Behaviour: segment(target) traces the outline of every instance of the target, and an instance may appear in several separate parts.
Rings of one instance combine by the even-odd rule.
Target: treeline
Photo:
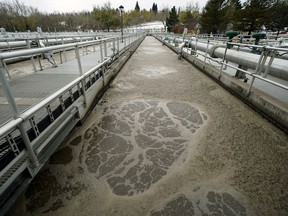
[[[6,31],[13,32],[17,31],[21,32],[26,31],[36,31],[37,27],[41,27],[42,31],[46,32],[51,31],[78,31],[76,30],[88,31],[92,30],[95,31],[106,30],[108,31],[115,30],[120,27],[120,12],[118,8],[112,8],[110,3],[108,2],[102,6],[91,8],[91,11],[87,11],[68,13],[45,13],[41,12],[35,7],[25,5],[25,4],[18,0],[14,0],[10,1],[0,1],[0,27],[6,29]],[[153,3],[150,10],[140,10],[140,7],[137,1],[135,10],[124,13],[124,26],[131,26],[143,23],[157,20],[161,20],[164,22],[166,18],[166,12],[167,14],[169,9],[158,12],[158,8],[156,3]]]
[[[174,6],[171,10],[167,19],[167,26],[169,31],[181,32],[185,26],[191,31],[205,33],[211,33],[216,34],[225,33],[226,31],[233,30],[251,33],[252,32],[264,30],[278,31],[278,33],[288,26],[288,0],[247,0],[243,3],[239,0],[209,0],[200,14],[199,11],[199,7],[191,5],[187,7],[185,11],[177,10]]]
[[[176,8],[175,6],[170,9],[166,8],[159,10],[157,4],[153,3],[150,10],[141,9],[141,5],[136,1],[135,10],[127,11],[123,14],[123,21],[125,27],[140,25],[145,22],[158,21],[166,22],[167,30],[182,34],[184,28],[187,28],[190,33],[212,33],[217,34],[224,33],[228,30],[234,30],[246,32],[258,31],[265,28],[274,31],[282,31],[284,27],[288,27],[288,0],[247,0],[243,3],[239,0],[208,0],[206,6],[200,11],[199,5],[191,3],[187,4],[186,8]],[[112,8],[109,2],[101,6],[94,7],[89,11],[70,13],[45,13],[41,12],[35,7],[28,6],[17,0],[10,1],[0,1],[0,27],[4,28],[8,31],[36,31],[37,27],[41,27],[43,31],[75,31],[79,30],[86,31],[99,31],[101,30],[112,31],[121,27],[120,12],[118,8]]]

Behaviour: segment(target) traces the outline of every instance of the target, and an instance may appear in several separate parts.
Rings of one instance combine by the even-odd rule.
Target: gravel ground
[[[84,124],[80,127],[76,128],[33,181],[24,195],[16,203],[9,215],[118,215],[148,215],[152,216],[171,215],[284,215],[288,215],[288,175],[287,170],[288,136],[234,96],[185,61],[177,59],[177,55],[151,37],[147,37],[118,75]]]

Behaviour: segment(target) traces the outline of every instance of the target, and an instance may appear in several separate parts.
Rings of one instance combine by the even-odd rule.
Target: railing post
[[[97,41],[93,40],[93,52],[96,52],[95,44],[96,42]]]
[[[255,70],[255,74],[256,74],[260,73],[258,72],[260,69],[262,60],[264,56],[265,51],[264,48],[259,59],[257,66]]]
[[[269,62],[266,69],[263,77],[266,78],[270,69],[276,55],[275,51],[274,49],[271,53],[270,51],[271,54]]]
[[[126,54],[126,49],[127,37],[125,37],[124,40],[124,50]]]
[[[198,36],[196,36],[195,47],[195,53],[194,58],[195,56],[194,61],[197,57],[197,50],[198,40]]]
[[[105,39],[104,44],[104,58],[108,57],[107,56],[107,43]]]
[[[116,50],[115,41],[117,39],[113,38],[112,47],[113,45],[113,52],[115,55],[115,48]]]
[[[102,40],[100,43],[100,51],[101,61],[102,63],[104,58],[103,57],[103,53]]]
[[[42,53],[40,54],[40,58],[38,54],[37,56],[37,59],[39,64],[40,70],[41,72],[43,70],[42,63],[41,65],[41,60],[40,60],[42,56]],[[38,37],[37,39],[37,43],[40,44],[40,41]]]
[[[252,75],[252,79],[247,92],[246,94],[247,98],[250,94],[253,84],[255,80],[255,77],[253,73]]]
[[[3,90],[6,97],[11,110],[13,114],[14,119],[18,117],[19,115],[19,114],[15,100],[13,95],[12,94],[9,84],[5,76],[5,70],[2,61],[4,60],[1,60],[0,63],[0,82]]]
[[[1,60],[0,65],[0,82],[5,95],[8,101],[10,108],[12,111],[14,119],[18,118],[19,116],[19,111],[18,111],[16,103],[11,91],[10,87],[4,73],[4,68]],[[39,164],[39,163],[35,154],[32,146],[28,136],[25,130],[23,123],[22,123],[18,125],[19,130],[23,139],[27,152],[29,159],[31,162],[33,166],[37,167]]]
[[[76,56],[78,64],[79,74],[80,77],[83,76],[83,73],[81,61],[80,57],[79,48],[78,44],[76,44],[75,49]],[[81,81],[82,88],[84,100],[85,107],[87,104],[86,89],[85,89],[86,87],[84,78],[82,78]]]
[[[34,59],[33,55],[32,54],[31,59],[34,72],[36,72],[37,71]],[[28,38],[26,41],[27,47],[29,50],[31,47],[30,42]]]
[[[221,77],[223,70],[224,63],[225,61],[228,48],[228,44],[226,44],[225,52],[224,53],[222,62],[220,70],[219,79]]]
[[[118,36],[117,39],[117,52],[118,58],[120,55],[120,51],[119,53],[120,49],[120,44]]]
[[[36,155],[34,151],[29,138],[26,131],[23,123],[20,123],[18,127],[20,132],[27,151],[28,157],[33,166],[34,167],[40,166],[39,165],[39,163]]]
[[[208,53],[209,44],[210,42],[208,38],[207,44],[207,48],[206,49],[204,61],[203,68],[205,68],[207,55]]]
[[[268,55],[269,52],[265,49],[264,54],[264,58],[263,58],[261,63],[260,66],[259,70],[258,71],[258,75],[261,75],[263,69],[265,65]]]
[[[66,48],[63,49],[64,53],[64,57],[65,63],[67,61]],[[62,44],[65,44],[63,36],[62,37]]]
[[[13,80],[12,79],[11,75],[8,69],[5,61],[3,60],[1,60],[4,68],[5,69],[9,80]]]

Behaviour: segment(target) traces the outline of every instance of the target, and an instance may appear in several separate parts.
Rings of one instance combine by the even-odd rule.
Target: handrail
[[[32,107],[21,114],[20,116],[24,121],[28,119],[36,112],[42,108],[48,105],[53,101],[60,96],[65,92],[77,85],[79,83],[84,79],[86,78],[92,73],[103,66],[104,65],[111,59],[109,58],[104,61],[98,64],[83,75],[77,78],[76,79],[57,91],[52,94],[39,102]]]
[[[65,44],[61,45],[57,45],[48,47],[38,48],[33,48],[26,50],[20,50],[8,52],[0,53],[0,60],[4,60],[10,58],[18,57],[28,55],[32,55],[45,52],[62,49],[74,47],[78,46],[89,45],[97,44],[105,41],[109,41],[108,42],[122,37],[113,37],[111,38],[107,38],[90,41],[81,42]],[[128,38],[134,36],[128,35],[130,36],[122,36]]]
[[[283,55],[288,53],[288,49],[284,48],[268,46],[247,44],[240,43],[226,42],[226,47],[219,48],[218,55],[217,57],[221,59],[218,63],[222,65],[219,76],[220,78],[223,68],[223,66],[227,66],[242,72],[248,75],[252,76],[252,80],[247,90],[247,95],[249,95],[252,87],[254,83],[255,78],[283,89],[288,91],[288,86],[282,84],[271,80],[266,78],[269,71],[275,70],[281,71],[287,78],[288,74],[288,66],[287,68],[287,75],[286,73],[285,64],[286,60],[288,65],[288,60],[280,59],[276,59],[275,56],[279,55]],[[196,55],[200,55],[206,58],[214,60],[215,56],[214,51],[220,46],[213,46],[208,39],[205,46],[204,41],[200,42],[201,47],[199,47],[198,38],[188,39],[177,35],[161,34],[159,33],[154,35],[160,40],[163,41],[168,40],[167,43],[171,42],[182,43],[184,39],[184,41],[192,45],[192,41],[194,40],[193,45],[195,49],[188,49]],[[246,47],[252,48],[252,50],[256,50],[261,51],[261,55],[253,54],[254,58],[252,59],[247,59],[246,66],[248,61],[250,62],[254,59],[253,63],[255,62],[256,66],[253,73],[249,72],[230,64],[238,57],[233,55],[229,56],[229,63],[225,63],[227,56],[227,49],[233,47],[231,46]],[[201,52],[202,51],[207,53],[202,54],[196,50],[200,48]],[[262,71],[264,77],[259,76]],[[224,57],[222,58],[219,57],[220,53]],[[205,67],[206,62],[204,59],[204,63],[203,67]],[[266,72],[264,74],[263,68]],[[209,53],[211,57],[207,55]],[[206,51],[209,49],[209,52]],[[243,61],[241,63],[245,63]],[[185,50],[182,51],[185,52]],[[212,49],[212,55],[211,53]],[[275,63],[275,65],[272,64]]]
[[[86,91],[94,90],[90,91],[88,104],[91,105],[91,101],[100,90],[107,85],[107,81],[113,77],[114,73],[107,71],[112,62],[120,58],[112,58],[116,55],[119,57],[119,50],[108,55],[105,50],[105,58],[102,58],[100,63],[95,63],[96,65],[85,73],[80,73],[79,77],[42,100],[21,114],[15,116],[15,118],[0,127],[0,144],[5,150],[4,155],[1,159],[0,182],[0,198],[10,196],[5,193],[18,193],[18,191],[15,192],[13,187],[5,190],[13,184],[19,187],[26,187],[17,181],[20,176],[31,180],[45,163],[61,142],[88,110],[85,105],[86,101]],[[140,34],[136,37],[130,36],[124,38],[135,37],[129,42],[124,41],[124,53],[142,38],[143,39],[144,34]],[[49,47],[23,51],[15,51],[16,56],[29,53],[45,51],[55,49],[55,47]],[[77,50],[79,45],[92,44],[87,42],[73,44]],[[1,60],[11,57],[10,53],[1,56]],[[107,39],[112,40],[118,39],[118,50],[119,48],[119,37]],[[70,46],[61,45],[56,47],[59,49]],[[3,66],[0,72],[3,76]],[[96,43],[101,43],[108,40],[104,40]],[[24,176],[23,172],[24,168],[26,171]],[[72,109],[76,111],[71,114]],[[54,137],[57,133],[57,140]],[[103,47],[107,50],[107,45]],[[57,100],[56,104],[53,103]]]

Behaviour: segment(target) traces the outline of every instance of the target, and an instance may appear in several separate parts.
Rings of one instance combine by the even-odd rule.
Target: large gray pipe
[[[227,49],[226,58],[227,61],[244,66],[248,68],[253,69],[255,70],[259,61],[260,57],[260,55],[231,49]],[[288,81],[288,61],[283,59],[279,59],[275,58],[273,62],[269,71],[269,74],[275,77],[286,80]],[[208,45],[208,51],[210,55],[210,56],[223,59],[224,53],[225,55],[225,50],[226,48],[220,45]],[[206,52],[207,48],[207,43],[197,42],[197,50],[201,51]],[[268,57],[265,64],[263,73],[264,72],[267,66],[270,59],[270,57]],[[194,41],[190,43],[194,49],[196,46],[196,41],[195,43]]]
[[[260,55],[247,52],[243,51],[239,51],[231,49],[227,49],[226,58],[227,61],[255,70],[259,61],[260,57]],[[269,71],[269,74],[275,77],[288,81],[288,60],[275,58],[273,62]],[[209,44],[208,47],[208,52],[212,57],[219,58],[223,59],[223,57],[225,53],[225,45],[221,44],[217,43],[219,44]],[[190,43],[192,47],[203,52],[206,52],[207,48],[207,43],[205,43],[197,41],[197,45],[195,41],[190,42]],[[169,40],[171,40],[175,42],[182,43],[183,39],[171,37],[169,37]],[[266,68],[270,59],[270,57],[268,57],[265,63],[264,69],[263,73],[264,72]]]

